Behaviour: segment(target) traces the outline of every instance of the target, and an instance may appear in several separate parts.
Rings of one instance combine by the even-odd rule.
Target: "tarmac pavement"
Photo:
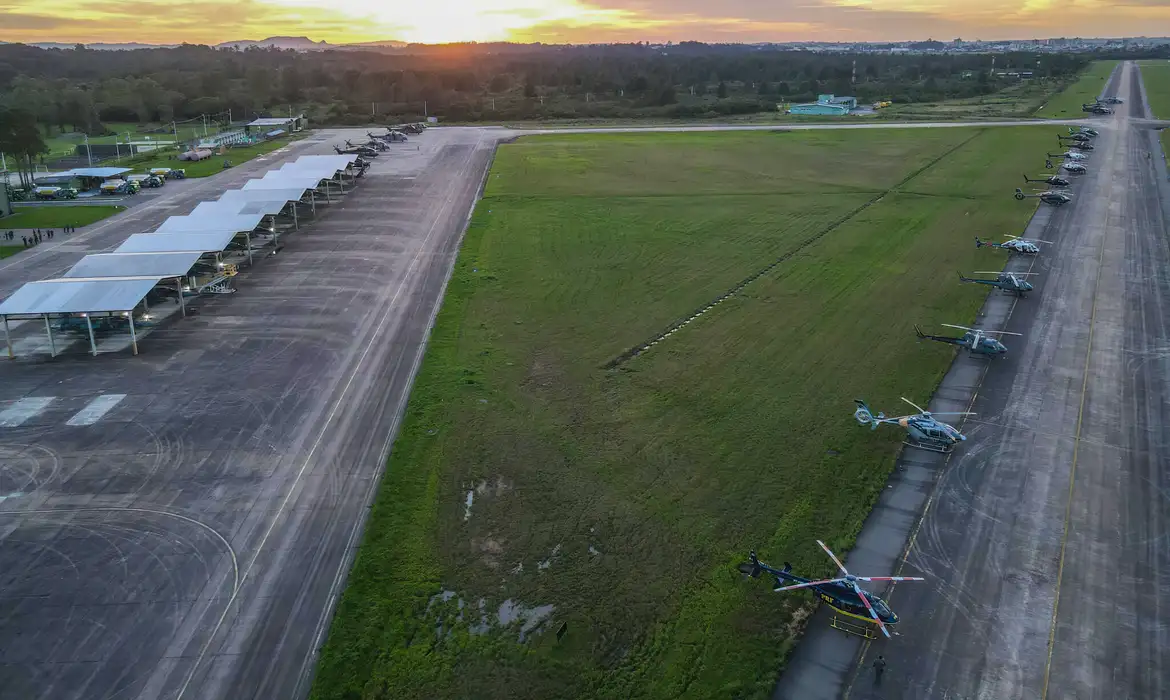
[[[947,459],[927,457],[910,448],[846,563],[852,569],[878,575],[893,569],[929,580],[898,586],[887,598],[901,618],[896,638],[863,643],[814,621],[777,685],[776,698],[1153,698],[1170,696],[1170,635],[1160,601],[1170,594],[1168,475],[1163,436],[1170,421],[1170,252],[1165,235],[1165,178],[1158,175],[1157,135],[1149,126],[1136,65],[1127,62],[1111,77],[1107,93],[1127,100],[1106,123],[1069,206],[1041,208],[1027,236],[1051,241],[1033,267],[1036,291],[1013,308],[1005,328],[1024,335],[1006,340],[1012,355],[990,365],[979,382],[960,357],[930,408],[966,393],[976,414],[962,425],[969,439]],[[878,653],[889,663],[881,686],[875,685],[870,665]],[[1002,298],[992,293],[983,321],[995,318]],[[911,545],[905,563],[889,552],[901,550],[910,533]]]

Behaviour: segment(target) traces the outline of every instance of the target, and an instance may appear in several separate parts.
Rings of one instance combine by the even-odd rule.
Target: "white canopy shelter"
[[[205,253],[219,253],[226,249],[233,239],[238,235],[236,231],[226,230],[225,231],[190,233],[151,233],[133,234],[120,246],[114,251],[118,253],[194,252]]]
[[[128,321],[134,355],[138,353],[133,313],[137,306],[163,278],[158,276],[126,276],[121,277],[57,279],[25,284],[0,305],[8,354],[11,359],[13,352],[8,320],[12,316],[40,316],[44,319],[51,355],[55,356],[56,349],[50,315],[81,314],[85,317],[92,353],[98,354],[90,314],[123,313]]]
[[[187,275],[191,269],[205,253],[200,251],[183,251],[179,252],[106,253],[86,255],[72,268],[64,274],[62,278],[99,278],[137,276],[167,278],[180,278]]]
[[[232,230],[238,233],[249,233],[262,223],[265,215],[255,214],[244,215],[229,213],[227,208],[221,206],[206,210],[205,214],[169,217],[156,229],[156,233],[199,232],[207,231]]]

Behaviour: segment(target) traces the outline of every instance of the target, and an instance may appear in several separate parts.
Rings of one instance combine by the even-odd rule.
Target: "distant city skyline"
[[[732,0],[720,4],[699,0],[430,0],[419,3],[372,4],[362,0],[335,0],[327,4],[308,0],[160,0],[150,5],[113,3],[81,4],[68,0],[0,0],[0,41],[15,42],[209,44],[282,35],[305,36],[335,44],[393,40],[411,42],[505,41],[559,43],[658,42],[694,40],[712,42],[860,42],[941,40],[1017,40],[1052,37],[1123,37],[1170,31],[1170,5],[1162,0],[987,0],[980,2],[949,0]]]

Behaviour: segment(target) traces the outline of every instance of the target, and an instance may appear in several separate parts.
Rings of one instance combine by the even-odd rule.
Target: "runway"
[[[430,131],[376,162],[357,189],[306,229],[287,238],[285,250],[237,276],[239,293],[204,300],[199,315],[156,329],[141,345],[143,354],[32,356],[0,363],[0,697],[17,699],[294,698],[307,694],[309,676],[403,406],[467,218],[496,143],[480,129]],[[140,231],[296,154],[329,151],[329,134],[320,134],[264,161],[250,163],[159,200],[160,206],[142,206],[60,243],[24,252],[0,266],[0,291],[57,272],[84,254],[116,244],[132,228]]]
[[[835,656],[796,653],[778,688],[778,697],[791,697],[792,678],[820,678],[841,691],[813,697],[888,698],[1153,698],[1170,696],[1170,635],[1161,601],[1170,593],[1170,542],[1165,531],[1170,520],[1170,459],[1163,451],[1170,414],[1170,260],[1163,207],[1167,197],[1164,179],[1156,176],[1157,134],[1148,127],[1137,67],[1128,61],[1112,76],[1107,93],[1125,99],[1103,129],[1072,203],[1034,220],[1027,235],[1054,242],[1034,264],[1036,292],[1016,305],[1006,329],[1024,334],[1008,342],[1012,356],[988,367],[963,427],[969,438],[949,460],[924,460],[908,449],[902,468],[926,465],[926,477],[912,485],[895,478],[894,488],[930,497],[926,513],[915,529],[904,574],[926,576],[927,583],[900,585],[888,598],[902,620],[895,639],[862,644],[836,641]],[[876,684],[869,664],[880,653],[889,664],[881,684]],[[826,638],[813,628],[810,639]]]

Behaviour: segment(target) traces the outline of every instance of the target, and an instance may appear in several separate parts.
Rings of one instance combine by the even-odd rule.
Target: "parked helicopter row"
[[[404,143],[408,141],[407,133],[417,134],[422,132],[425,128],[425,124],[406,124],[388,127],[386,132],[381,134],[367,132],[368,140],[363,143],[355,143],[349,140],[345,140],[345,148],[334,146],[335,151],[339,154],[345,154],[358,155],[364,158],[370,158],[377,157],[380,152],[389,151],[391,143]]]
[[[885,601],[858,584],[863,581],[924,581],[919,577],[869,577],[852,575],[824,543],[818,539],[817,544],[827,553],[839,570],[840,577],[818,580],[802,577],[792,573],[790,563],[778,569],[761,562],[754,551],[750,552],[748,561],[739,565],[738,570],[754,579],[766,572],[775,579],[774,591],[781,592],[810,588],[837,613],[876,625],[885,637],[891,637],[889,628],[898,622],[898,618]],[[969,412],[932,413],[902,397],[918,413],[889,417],[881,412],[874,413],[863,399],[855,399],[854,419],[875,431],[880,425],[898,426],[906,431],[906,444],[923,449],[945,453],[967,438],[957,428],[940,420],[940,416],[974,415]],[[962,336],[927,334],[915,324],[914,328],[918,339],[953,345],[967,350],[970,355],[989,358],[1005,357],[1008,351],[1002,340],[1006,336],[1017,336],[1021,334],[999,330],[986,330],[951,324],[941,325],[962,331]],[[1048,154],[1049,158],[1062,157],[1066,159],[1060,168],[1070,173],[1085,173],[1086,152],[1093,150],[1091,139],[1099,134],[1092,128],[1082,127],[1078,131],[1070,128],[1068,137],[1058,136],[1058,142],[1070,149],[1060,154]],[[959,276],[961,282],[987,285],[1021,297],[1033,290],[1033,285],[1025,279],[1032,274],[1001,271],[972,273],[978,275],[995,275],[991,278]],[[1009,235],[1003,243],[974,238],[977,249],[986,247],[1008,251],[1011,255],[1038,256],[1042,246],[1052,242]],[[1016,199],[1034,196],[1049,204],[1065,204],[1072,196],[1060,189],[1029,195],[1017,188]],[[1025,181],[1043,183],[1055,188],[1069,188],[1070,181],[1055,174],[1032,179],[1025,175]]]

